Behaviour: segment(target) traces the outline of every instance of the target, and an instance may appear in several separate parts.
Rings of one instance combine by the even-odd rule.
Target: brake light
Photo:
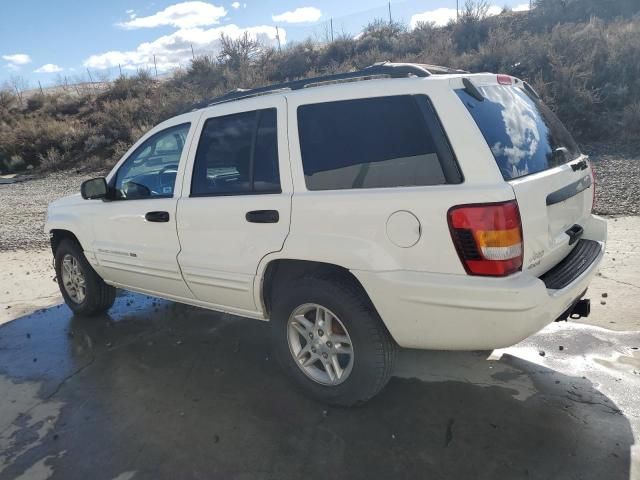
[[[521,221],[517,202],[513,200],[507,202],[497,203],[464,205],[453,207],[448,211],[448,219],[451,235],[461,260],[467,272],[472,275],[497,276],[505,276],[521,270],[523,259],[523,245]]]
[[[497,83],[501,85],[510,85],[514,82],[511,76],[504,74],[498,74],[497,77]]]

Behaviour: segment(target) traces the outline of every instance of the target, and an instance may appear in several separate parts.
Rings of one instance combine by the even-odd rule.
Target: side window
[[[211,118],[205,122],[199,142],[195,160],[191,192],[192,196],[248,194],[257,193],[280,193],[277,141],[277,114],[274,108]]]
[[[172,197],[174,189],[178,166],[190,125],[187,123],[167,129],[156,134],[147,140],[134,151],[121,166],[117,172],[113,186],[115,199],[132,199]]]
[[[452,154],[426,95],[399,95],[313,104],[299,106],[297,112],[302,159],[307,189],[313,190],[372,188],[434,185],[448,183],[442,164],[443,156],[454,162]]]

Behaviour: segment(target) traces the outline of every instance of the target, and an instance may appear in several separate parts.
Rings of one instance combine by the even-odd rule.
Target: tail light
[[[512,201],[497,203],[464,205],[453,207],[448,211],[448,219],[450,231],[459,256],[467,272],[472,275],[497,276],[505,276],[521,270],[523,259],[523,245],[521,221],[517,201]]]
[[[497,83],[501,85],[512,85],[513,81],[512,77],[508,75],[504,74],[498,74],[496,80],[497,78]]]

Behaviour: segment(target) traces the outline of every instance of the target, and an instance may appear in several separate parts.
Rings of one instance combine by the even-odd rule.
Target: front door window
[[[118,170],[113,186],[115,199],[124,200],[148,198],[168,198],[173,196],[177,171],[183,149],[190,125],[187,123],[164,130],[152,136],[136,149],[127,159]]]

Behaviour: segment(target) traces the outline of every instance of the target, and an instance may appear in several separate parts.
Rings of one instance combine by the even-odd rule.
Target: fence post
[[[89,69],[87,66],[87,72],[89,77],[91,88],[91,90],[93,90],[94,95],[96,92],[95,86]]]

